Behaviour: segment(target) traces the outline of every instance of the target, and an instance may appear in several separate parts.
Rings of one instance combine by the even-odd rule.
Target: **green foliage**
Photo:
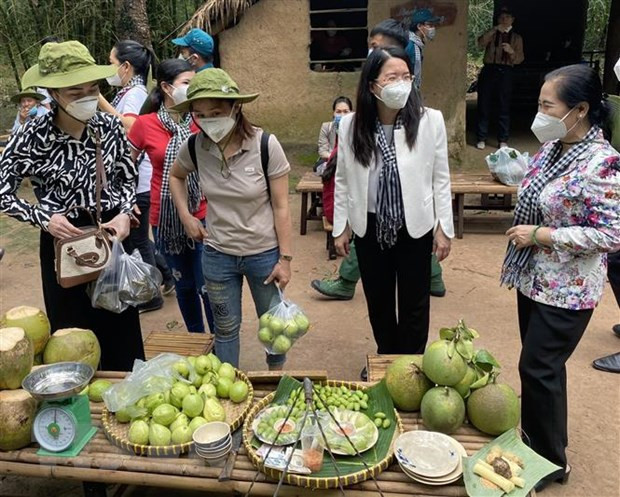
[[[606,43],[607,31],[611,5],[611,0],[589,0],[584,44],[583,51],[604,50]]]

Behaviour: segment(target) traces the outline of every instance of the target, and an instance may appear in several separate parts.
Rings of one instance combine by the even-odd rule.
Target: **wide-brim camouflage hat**
[[[246,94],[242,94],[234,80],[222,69],[211,68],[198,72],[191,80],[187,92],[187,100],[171,108],[179,112],[187,112],[194,101],[205,99],[211,99],[234,100],[243,103],[249,102],[255,100],[259,95],[258,93]]]
[[[11,97],[11,101],[14,103],[19,104],[22,98],[32,98],[36,100],[41,101],[45,99],[46,97],[40,93],[39,93],[33,88],[25,88],[24,90]]]
[[[117,70],[116,65],[97,65],[87,48],[76,40],[59,43],[47,43],[41,48],[38,58],[38,63],[29,69],[22,78],[22,86],[33,86],[45,88],[63,88],[83,84],[88,82],[102,80],[115,74]]]

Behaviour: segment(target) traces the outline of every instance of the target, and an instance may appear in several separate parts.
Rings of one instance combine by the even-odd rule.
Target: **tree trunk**
[[[147,13],[146,4],[146,0],[116,0],[116,31],[119,40],[129,39],[137,41],[149,48],[152,49],[152,42],[150,34],[150,28]]]
[[[609,22],[607,29],[607,36],[604,73],[604,90],[608,93],[616,94],[619,87],[618,80],[613,70],[613,68],[620,55],[620,0],[612,0],[610,9]]]

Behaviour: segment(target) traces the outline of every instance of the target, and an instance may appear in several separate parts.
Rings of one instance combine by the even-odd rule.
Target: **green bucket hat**
[[[117,70],[116,65],[97,65],[87,48],[76,40],[59,43],[47,43],[41,48],[38,58],[38,63],[28,70],[22,78],[22,86],[33,86],[47,88],[62,88],[100,80],[112,76]]]
[[[187,92],[187,100],[171,108],[179,112],[187,112],[192,102],[203,99],[216,99],[235,100],[244,103],[252,101],[258,97],[259,93],[247,94],[241,94],[239,88],[233,79],[222,69],[210,68],[199,72],[191,79]]]
[[[44,100],[46,97],[38,92],[33,88],[25,88],[24,90],[11,97],[11,101],[14,103],[19,104],[22,98],[28,97],[40,101]]]

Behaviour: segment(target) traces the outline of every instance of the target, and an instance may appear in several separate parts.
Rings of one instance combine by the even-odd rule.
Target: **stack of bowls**
[[[230,427],[226,422],[210,422],[201,426],[195,430],[192,437],[195,445],[196,454],[208,463],[212,465],[216,464],[224,460],[232,448],[232,441]]]

